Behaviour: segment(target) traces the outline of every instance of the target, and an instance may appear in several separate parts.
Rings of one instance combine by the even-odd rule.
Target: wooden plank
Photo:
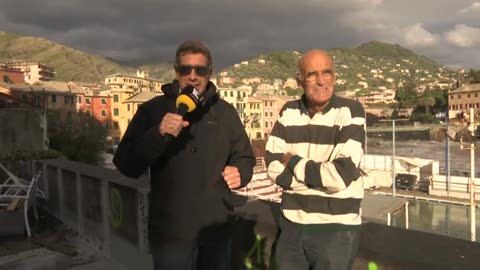
[[[22,206],[23,204],[24,199],[22,198],[14,198],[7,207],[6,211],[13,211]]]

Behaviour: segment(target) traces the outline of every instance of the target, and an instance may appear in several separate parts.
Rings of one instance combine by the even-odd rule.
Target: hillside
[[[413,80],[420,84],[436,83],[437,82],[454,83],[459,75],[457,71],[441,65],[426,57],[418,55],[411,51],[400,46],[376,41],[373,41],[352,49],[344,48],[336,48],[326,50],[335,58],[335,69],[337,76],[337,91],[362,89],[360,84],[367,83],[370,88],[384,87],[393,88],[401,81],[409,79]],[[268,82],[276,78],[284,80],[295,75],[299,53],[295,51],[276,51],[269,54],[261,55],[248,59],[248,65],[239,63],[222,71],[218,75],[234,77],[237,82],[243,79],[257,76]],[[260,63],[259,60],[264,59],[266,63]]]
[[[337,76],[337,90],[360,90],[364,85],[368,85],[368,89],[374,89],[379,87],[394,88],[403,80],[413,80],[418,84],[431,85],[437,83],[455,83],[459,72],[443,66],[426,57],[418,55],[411,51],[400,46],[377,41],[361,44],[358,48],[336,48],[327,50],[335,59],[335,69]],[[87,82],[102,81],[104,76],[116,73],[134,73],[136,68],[124,66],[120,64],[101,56],[88,54],[51,41],[43,38],[23,36],[4,32],[0,32],[0,60],[28,60],[41,62],[54,67],[56,72],[55,80],[64,81],[70,80]],[[219,71],[213,75],[217,77],[226,76],[233,77],[236,81],[236,86],[241,84],[241,79],[260,77],[264,83],[272,83],[274,79],[285,80],[290,77],[294,77],[297,69],[297,62],[300,56],[299,52],[292,50],[288,51],[274,51],[270,53],[247,58],[243,61],[232,66]],[[173,63],[156,63],[147,65],[141,65],[138,69],[148,72],[151,78],[156,78],[169,83],[174,77]]]
[[[56,72],[55,80],[66,81],[70,80],[88,82],[102,81],[105,75],[117,73],[128,73],[135,72],[135,69],[122,66],[101,56],[93,55],[85,53],[51,41],[43,38],[22,36],[3,32],[0,32],[0,60],[28,60],[41,62],[54,67]]]
[[[142,70],[148,73],[151,78],[153,78],[161,80],[165,82],[169,82],[173,80],[175,77],[175,71],[173,67],[173,62],[171,63],[166,63],[155,64],[143,65],[137,68],[140,70]]]

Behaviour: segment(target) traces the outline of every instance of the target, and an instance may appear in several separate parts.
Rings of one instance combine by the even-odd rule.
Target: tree
[[[425,114],[428,115],[430,114],[430,107],[432,107],[434,106],[436,101],[433,93],[428,87],[422,94],[419,98],[417,104],[425,107]]]
[[[416,89],[416,85],[412,77],[406,81],[403,82],[402,86],[398,87],[396,91],[395,97],[394,99],[398,102],[391,105],[394,110],[392,114],[392,118],[397,118],[400,110],[406,108],[411,108],[415,107],[418,99],[418,95]]]
[[[85,113],[77,112],[49,111],[47,116],[48,122],[48,133],[50,149],[58,151],[62,153],[68,158],[72,160],[97,165],[102,162],[102,154],[105,150],[106,134],[106,129],[102,124],[89,114]]]
[[[287,86],[285,89],[286,92],[288,96],[299,96],[303,94],[303,90],[299,88],[293,89],[292,88]]]
[[[470,69],[469,73],[467,74],[465,78],[467,83],[472,84],[480,83],[480,70],[474,71],[476,70]]]

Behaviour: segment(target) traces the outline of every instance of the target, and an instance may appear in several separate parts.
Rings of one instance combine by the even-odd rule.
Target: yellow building
[[[469,113],[469,109],[474,108],[477,112],[480,107],[480,84],[466,84],[456,89],[452,90],[448,92],[448,96],[449,118],[455,118],[462,113]]]
[[[134,91],[131,89],[113,88],[102,92],[102,94],[106,94],[112,96],[111,110],[112,124],[112,128],[108,130],[108,134],[112,139],[114,143],[118,143],[121,139],[127,128],[131,120],[132,116],[132,104],[125,102],[134,95]]]
[[[247,115],[245,111],[247,104],[247,98],[250,92],[248,88],[244,88],[240,87],[238,88],[218,88],[217,91],[219,93],[220,97],[234,106],[237,111],[242,122],[244,122],[245,118]]]
[[[146,102],[155,97],[160,95],[162,94],[151,92],[142,92],[134,95],[127,99],[124,103],[126,104],[127,108],[127,112],[126,116],[127,118],[127,122],[130,122],[137,111],[139,106],[145,102]]]

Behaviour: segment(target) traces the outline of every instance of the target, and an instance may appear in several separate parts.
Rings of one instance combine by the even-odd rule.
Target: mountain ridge
[[[418,54],[397,44],[391,44],[379,41],[369,41],[355,48],[338,48],[326,49],[335,60],[335,70],[340,83],[336,89],[343,90],[359,90],[359,84],[365,83],[372,87],[385,87],[392,88],[400,82],[409,78],[422,82],[444,81],[451,84],[458,75],[458,71],[440,64],[424,56]],[[94,82],[103,81],[104,76],[119,73],[133,74],[136,69],[146,71],[151,77],[167,82],[173,79],[175,75],[172,62],[164,62],[155,64],[149,63],[141,64],[136,68],[124,65],[119,61],[98,55],[86,53],[52,41],[42,37],[31,37],[0,31],[0,60],[24,60],[37,61],[54,67],[56,72],[55,80],[66,81],[70,80],[88,82]],[[248,57],[244,61],[218,71],[214,76],[218,78],[226,76],[232,77],[237,81],[233,86],[240,85],[242,79],[260,77],[262,82],[271,83],[275,78],[284,80],[290,77],[294,77],[297,70],[297,62],[301,54],[294,50],[273,50],[273,51]]]

